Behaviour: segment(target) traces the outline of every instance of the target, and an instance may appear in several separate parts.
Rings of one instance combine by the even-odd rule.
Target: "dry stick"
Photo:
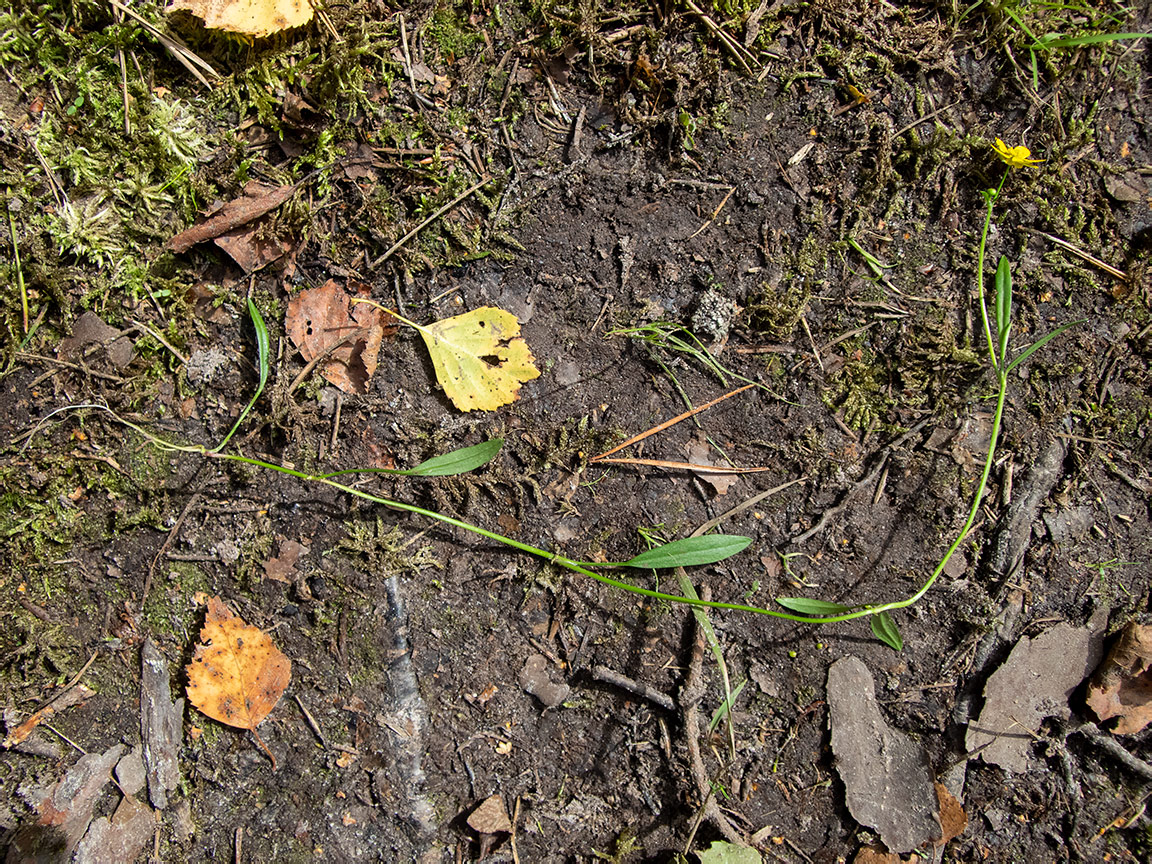
[[[418,225],[406,234],[378,259],[372,263],[369,269],[374,269],[392,256],[395,252],[420,231],[482,187],[490,182],[490,178],[483,178],[445,205],[440,208]]]
[[[16,359],[42,362],[71,369],[100,379],[107,380],[113,383],[122,384],[127,383],[127,379],[114,375],[93,370],[81,365],[51,357],[32,353],[18,351],[14,355]]]
[[[1119,280],[1126,281],[1129,277],[1125,272],[1113,267],[1105,262],[1059,237],[1044,232],[1031,229],[1024,229],[1041,235],[1062,248],[1104,271]]]
[[[517,838],[517,828],[521,807],[521,797],[518,795],[515,802],[514,811],[512,822],[512,828],[510,841],[513,864],[519,864],[519,859],[516,842]]]
[[[322,746],[326,749],[330,749],[329,745],[316,721],[301,700],[297,693],[294,698],[298,706],[302,712],[310,728],[316,736]]]
[[[746,841],[729,821],[716,804],[713,794],[713,785],[704,766],[699,744],[699,720],[698,705],[703,695],[702,664],[705,647],[704,628],[697,621],[688,673],[679,696],[683,717],[687,748],[689,752],[691,772],[703,801],[685,847],[687,852],[702,818],[709,818],[728,842],[746,847]],[[701,596],[710,600],[710,590],[705,586],[701,591]]]
[[[195,77],[207,87],[211,89],[211,84],[200,69],[215,78],[221,78],[220,74],[209,64],[193,52],[176,37],[164,33],[131,9],[122,5],[114,0],[108,0],[110,5],[128,15],[134,19],[155,38]]]
[[[127,88],[127,69],[124,51],[122,46],[118,46],[117,51],[118,63],[120,68],[121,76],[120,84],[121,84],[124,129],[125,135],[131,136],[131,128],[129,112],[129,96]],[[123,22],[123,14],[121,10],[114,8],[114,19],[118,25]]]
[[[748,384],[681,414],[627,440],[619,445],[593,457],[588,461],[593,462],[600,461],[617,452],[652,435],[664,430],[754,386],[754,384]]]
[[[173,346],[161,335],[157,331],[145,324],[134,319],[130,319],[133,325],[157,341],[185,365],[188,365],[189,360]]]
[[[1093,723],[1086,723],[1072,730],[1068,734],[1079,734],[1085,737],[1092,743],[1106,752],[1134,773],[1146,780],[1152,780],[1152,765],[1136,757],[1111,737],[1103,734]]]
[[[593,666],[591,673],[594,680],[620,688],[649,701],[668,711],[674,711],[676,707],[674,700],[665,693],[657,689],[616,672],[602,665]]]
[[[715,220],[732,195],[736,190],[736,186],[732,186],[709,218],[691,235],[687,239],[693,239],[709,227]]]
[[[945,111],[960,103],[957,101],[933,111],[908,124],[893,134],[893,138],[897,138],[904,133],[929,120],[933,119]]]
[[[153,580],[156,567],[161,558],[167,553],[173,541],[180,531],[190,513],[199,502],[201,495],[198,490],[191,497],[169,533],[160,549],[154,557],[147,572],[140,603],[140,608],[143,613]]]
[[[685,0],[686,4],[691,11],[698,16],[708,29],[717,37],[728,52],[740,66],[746,75],[753,78],[753,73],[744,55],[755,64],[756,60],[750,52],[736,41],[725,31],[713,22],[711,18],[692,0]]]

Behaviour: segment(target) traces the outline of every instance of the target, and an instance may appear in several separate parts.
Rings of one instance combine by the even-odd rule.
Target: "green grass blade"
[[[1011,326],[1012,296],[1012,285],[1011,266],[1006,256],[1001,255],[995,277],[996,301],[996,316],[1000,355],[1002,359],[1006,355],[1008,339]]]
[[[896,624],[888,612],[882,612],[871,616],[870,620],[872,632],[878,639],[897,651],[902,650],[903,640]]]
[[[786,608],[806,615],[823,616],[838,614],[852,610],[851,607],[831,602],[799,597],[777,597],[775,602]]]
[[[353,468],[316,475],[318,479],[324,480],[336,477],[354,474],[383,474],[395,476],[415,476],[432,477],[453,476],[469,472],[482,466],[493,459],[502,447],[503,439],[490,439],[490,440],[433,457],[410,469],[364,468]]]
[[[748,679],[744,679],[729,696],[723,700],[713,714],[709,724],[708,730],[709,734],[713,733],[724,718],[729,715],[735,702],[748,682]]]
[[[503,444],[503,438],[495,438],[484,442],[430,458],[404,473],[413,476],[437,477],[458,475],[472,471],[490,462],[499,452]]]
[[[265,388],[269,375],[269,334],[264,321],[254,302],[249,297],[248,302],[248,309],[255,331],[258,353],[259,384],[256,391],[228,433],[212,452],[219,452],[224,448],[248,415]]]
[[[1048,34],[1037,41],[1032,47],[1039,50],[1073,47],[1132,39],[1152,38],[1152,33],[1123,32],[1125,33],[1098,33],[1075,37],[1061,37],[1057,34]]]
[[[742,551],[751,543],[751,538],[738,535],[704,535],[706,536],[684,538],[646,551],[621,564],[611,565],[650,569],[697,566],[715,563],[728,558]]]
[[[1079,320],[1063,325],[1035,342],[1027,348],[1008,365],[1005,372],[1009,373],[1034,353],[1050,341],[1063,333],[1072,327],[1085,322],[1088,319],[1079,319]]]

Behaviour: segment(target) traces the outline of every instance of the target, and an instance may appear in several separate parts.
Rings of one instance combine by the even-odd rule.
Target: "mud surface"
[[[28,214],[54,204],[31,150],[31,100],[60,113],[51,88],[3,84],[5,182],[27,173],[14,230],[38,328],[24,345],[17,288],[4,289],[10,335],[0,393],[7,557],[1,575],[0,687],[9,731],[79,673],[96,694],[46,721],[29,746],[0,752],[0,847],[37,818],[32,808],[80,754],[140,744],[141,644],[156,641],[179,697],[204,613],[195,592],[216,595],[272,637],[294,665],[291,686],[258,731],[277,759],[277,771],[250,735],[184,709],[178,785],[157,829],[158,860],[666,861],[726,836],[756,845],[768,860],[836,862],[877,838],[850,815],[831,751],[824,687],[831,662],[850,654],[867,664],[887,723],[916,739],[968,812],[968,830],[927,857],[959,861],[1148,860],[1148,779],[1075,728],[1094,717],[1074,692],[1069,716],[1034,731],[1024,772],[965,757],[965,730],[981,708],[984,683],[1018,641],[1107,608],[1108,634],[1146,616],[1152,555],[1148,277],[1152,161],[1145,106],[1152,60],[1141,41],[1061,53],[1034,88],[1027,54],[989,11],[959,21],[943,4],[847,11],[834,4],[764,4],[755,75],[744,74],[697,15],[643,8],[616,22],[600,10],[564,39],[568,54],[519,44],[508,21],[459,58],[429,47],[419,66],[457,89],[422,80],[413,101],[402,58],[384,53],[395,78],[362,107],[290,85],[307,110],[274,92],[279,128],[201,153],[196,172],[224,201],[234,197],[236,152],[279,183],[307,177],[296,156],[327,130],[341,146],[382,142],[384,108],[464,113],[468,132],[437,133],[466,179],[417,213],[419,171],[374,166],[368,178],[332,166],[297,195],[312,208],[289,274],[281,262],[248,276],[210,244],[174,257],[159,246],[188,223],[174,218],[142,252],[155,269],[152,297],[108,290],[108,265],[54,246]],[[47,415],[68,405],[106,404],[125,420],[169,440],[215,446],[257,387],[256,348],[245,300],[254,297],[271,330],[271,382],[229,447],[246,456],[311,472],[407,465],[497,436],[505,443],[494,462],[460,478],[357,477],[357,488],[420,506],[581,561],[621,561],[710,521],[753,542],[740,556],[687,572],[715,600],[773,608],[776,596],[802,596],[851,605],[901,600],[922,586],[967,520],[992,430],[996,394],[973,283],[985,201],[1006,170],[990,148],[997,137],[1047,161],[1009,173],[989,231],[986,284],[1001,254],[1014,262],[1016,347],[1083,319],[1012,372],[997,454],[974,529],[920,603],[892,612],[905,646],[899,653],[875,639],[866,619],[816,626],[724,609],[709,612],[736,697],[731,727],[707,728],[725,693],[713,654],[704,650],[699,704],[682,695],[699,639],[691,609],[611,588],[481,536],[264,469],[151,446],[140,434],[92,408]],[[340,393],[316,374],[289,390],[305,363],[283,333],[288,298],[331,278],[370,285],[371,296],[420,322],[494,305],[515,313],[541,373],[507,409],[460,414],[439,389],[419,335],[406,327],[386,341],[365,395]],[[723,461],[768,470],[736,476],[589,461],[618,442],[742,385],[759,384],[618,454],[674,462]],[[232,130],[276,125],[210,99],[152,44],[147,66],[194,114]],[[612,331],[661,320],[692,329],[725,371]],[[472,183],[477,166],[500,180],[496,198],[467,197],[430,227],[436,238],[379,261],[396,240]],[[127,363],[108,337],[66,346],[87,308],[132,340]],[[479,834],[467,816],[490,795],[500,794],[516,833]],[[238,76],[281,43],[225,52],[225,69]],[[679,594],[674,572],[623,574],[641,587]],[[412,45],[440,19],[420,7],[404,12]],[[291,540],[308,548],[274,579],[266,567]],[[391,224],[370,210],[375,187],[396,194]],[[1114,737],[1136,761],[1150,756],[1147,733]],[[1118,279],[1050,239],[1055,236],[1124,272]],[[657,700],[605,680],[607,669],[668,698]],[[1122,30],[1152,30],[1147,12],[1126,19]],[[95,814],[110,814],[120,796],[106,790]],[[698,818],[708,800],[724,818]],[[337,8],[338,24],[366,13]],[[495,13],[477,3],[473,25]]]

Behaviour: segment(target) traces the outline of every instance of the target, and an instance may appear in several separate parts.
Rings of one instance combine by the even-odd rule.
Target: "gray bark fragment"
[[[873,679],[865,664],[855,657],[846,657],[834,663],[828,672],[827,695],[830,712],[831,741],[838,771],[845,785],[847,809],[857,821],[876,830],[887,848],[892,852],[905,853],[942,836],[937,814],[938,805],[933,776],[924,750],[906,735],[890,728],[883,717],[876,699]]]
[[[146,639],[142,650],[141,723],[144,762],[147,776],[149,798],[154,808],[165,809],[168,805],[168,793],[176,789],[179,779],[178,748],[181,740],[184,699],[172,703],[167,662],[151,639]]]

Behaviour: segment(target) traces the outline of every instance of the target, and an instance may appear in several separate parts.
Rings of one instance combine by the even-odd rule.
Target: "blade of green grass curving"
[[[250,401],[244,409],[231,429],[217,447],[209,452],[220,452],[224,448],[248,415],[265,388],[269,374],[269,334],[264,321],[252,299],[248,298],[248,308],[255,332],[258,351],[259,384]]]
[[[740,552],[752,542],[750,537],[718,534],[684,538],[646,551],[625,562],[601,566],[621,566],[650,569],[697,566],[719,562]]]
[[[888,612],[881,612],[870,617],[871,630],[878,639],[897,651],[902,650],[903,644],[902,637],[894,620]]]

